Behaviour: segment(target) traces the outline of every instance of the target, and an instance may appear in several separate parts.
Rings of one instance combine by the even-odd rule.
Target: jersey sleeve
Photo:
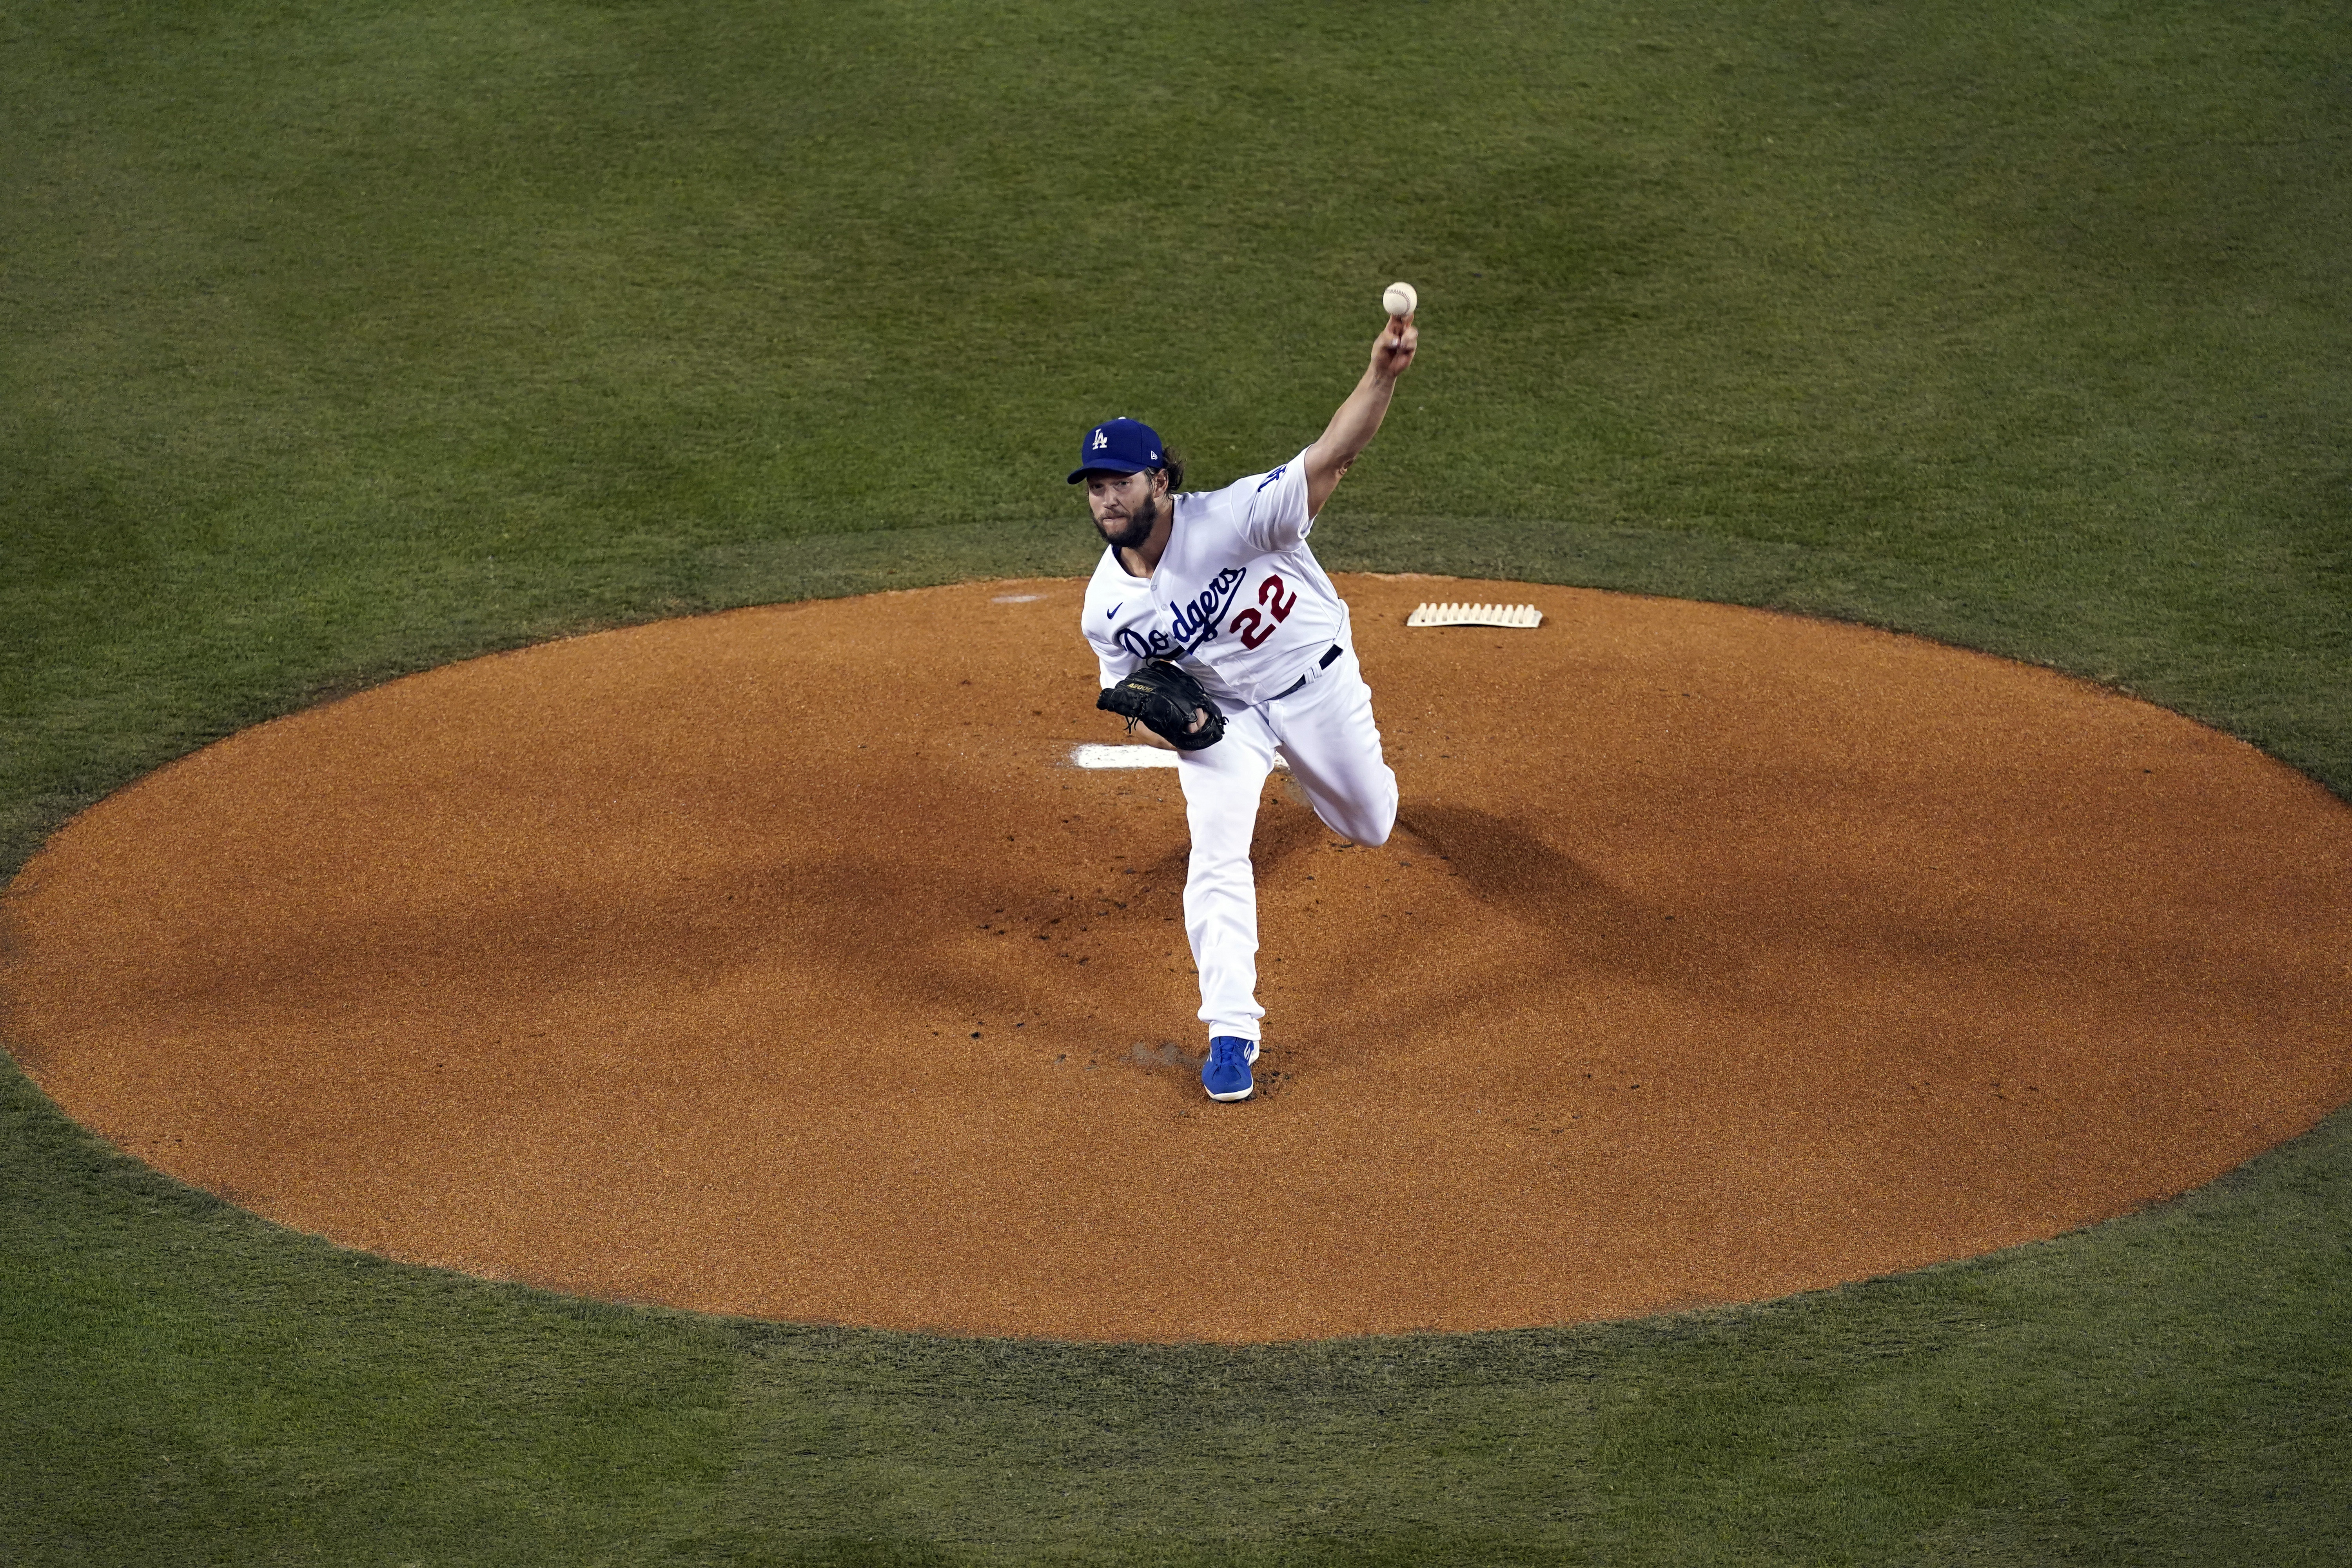
[[[1098,680],[1101,687],[1107,689],[1129,675],[1141,662],[1122,650],[1106,654],[1097,643],[1096,647],[1098,664]]]
[[[1309,514],[1304,449],[1297,457],[1261,477],[1249,499],[1242,530],[1250,545],[1259,553],[1277,553],[1294,550],[1306,540],[1315,519]]]
[[[1105,574],[1114,568],[1107,552],[1083,598],[1080,617],[1082,634],[1097,660],[1101,686],[1108,688],[1132,672],[1141,659],[1119,635],[1119,626],[1130,618],[1126,612],[1132,607],[1132,595],[1113,591],[1108,586]]]
[[[1106,688],[1113,685],[1135,669],[1141,660],[1109,635],[1098,635],[1090,621],[1084,628],[1088,646],[1097,657],[1100,674],[1100,684]]]

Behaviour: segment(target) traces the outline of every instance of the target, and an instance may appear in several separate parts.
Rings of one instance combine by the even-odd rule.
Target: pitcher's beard
[[[1111,527],[1097,522],[1098,531],[1108,544],[1114,548],[1124,550],[1139,548],[1149,538],[1160,517],[1160,503],[1155,497],[1148,500],[1141,508],[1127,519],[1125,524],[1115,531]]]

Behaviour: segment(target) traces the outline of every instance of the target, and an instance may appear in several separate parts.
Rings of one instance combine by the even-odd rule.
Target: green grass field
[[[1390,278],[1422,288],[1423,363],[1317,536],[1327,564],[1570,582],[1787,607],[1910,629],[2105,680],[2232,731],[2352,797],[2352,16],[2320,2],[1184,4],[1140,15],[1069,4],[68,0],[0,8],[0,872],[12,874],[71,813],[214,737],[394,674],[583,628],[813,595],[1087,567],[1090,535],[1061,478],[1082,426],[1115,411],[1150,418],[1216,483],[1296,450],[1354,380]],[[0,1062],[0,1561],[33,1563],[2346,1563],[2352,1545],[2352,1114],[2172,1205],[1997,1257],[1746,1309],[1553,1331],[1237,1349],[971,1342],[713,1320],[572,1300],[336,1251],[176,1185],[93,1141]]]

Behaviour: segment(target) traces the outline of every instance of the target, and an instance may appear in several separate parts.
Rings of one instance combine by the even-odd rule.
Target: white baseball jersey
[[[1347,635],[1349,611],[1307,545],[1311,528],[1303,452],[1289,463],[1214,491],[1177,494],[1168,547],[1150,578],[1132,577],[1108,546],[1087,588],[1083,630],[1100,660],[1102,685],[1109,687],[1149,658],[1171,658],[1186,668],[1222,706],[1260,703],[1291,688]]]

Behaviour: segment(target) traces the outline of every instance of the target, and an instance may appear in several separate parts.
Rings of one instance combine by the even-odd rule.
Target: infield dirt
[[[1853,626],[1540,585],[1352,576],[1340,584],[1405,803],[1397,836],[1378,850],[1341,844],[1276,781],[1257,836],[1267,1047],[1255,1101],[1207,1103],[1181,908],[1186,837],[1174,773],[1076,770],[1073,746],[1125,738],[1096,710],[1075,582],[992,583],[752,610],[583,637],[436,670],[239,734],[125,790],[65,828],[8,890],[0,1003],[26,1068],[67,1110],[137,1156],[289,1226],[396,1257],[593,1294],[763,1317],[1052,1338],[1248,1341],[1550,1323],[1776,1295],[2050,1237],[2204,1182],[2352,1099],[2352,812],[2293,771],[2179,716],[2044,671]],[[1403,629],[1422,600],[1533,601],[1538,630]]]

